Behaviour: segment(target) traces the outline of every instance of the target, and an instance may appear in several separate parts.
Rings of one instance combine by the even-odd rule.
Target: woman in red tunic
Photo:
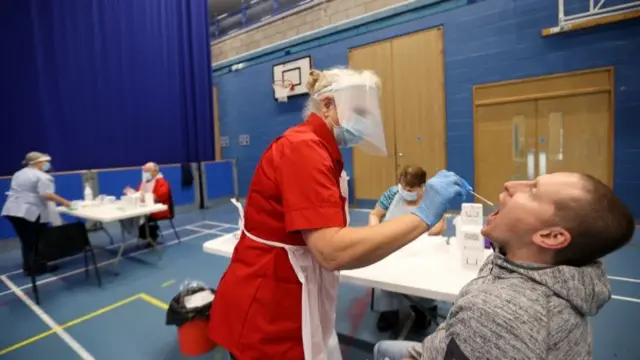
[[[212,306],[209,333],[212,340],[232,353],[237,360],[342,360],[335,330],[335,307],[339,277],[337,271],[362,267],[375,263],[414,240],[438,222],[451,202],[465,196],[466,192],[461,180],[453,173],[441,172],[427,183],[426,199],[414,212],[373,227],[348,227],[347,180],[339,147],[357,146],[373,154],[386,155],[384,136],[379,103],[379,78],[370,71],[359,72],[347,69],[335,69],[322,72],[312,70],[307,87],[311,95],[305,111],[306,121],[288,130],[268,146],[257,167],[247,197],[243,228],[229,266],[221,280]]]

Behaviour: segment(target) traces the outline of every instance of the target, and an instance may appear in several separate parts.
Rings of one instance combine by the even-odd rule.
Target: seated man
[[[142,181],[138,187],[137,191],[140,195],[141,201],[144,201],[144,193],[153,193],[155,202],[170,206],[171,189],[169,183],[165,180],[160,172],[159,166],[153,162],[149,162],[142,167]],[[151,238],[155,243],[159,235],[159,228],[157,221],[171,218],[171,214],[168,208],[167,210],[154,213],[151,214],[144,219],[139,227],[139,237],[143,239]],[[124,193],[128,195],[136,194],[136,191],[129,187],[124,189]],[[146,233],[146,227],[148,223],[149,229],[149,234]]]
[[[555,173],[541,176],[535,180],[507,182],[499,198],[499,209],[488,217],[483,234],[493,242],[496,250],[482,266],[477,277],[462,289],[445,322],[421,343],[384,341],[376,345],[374,359],[485,360],[509,359],[522,360],[581,360],[592,359],[592,338],[588,318],[594,316],[611,299],[611,290],[602,264],[599,259],[627,244],[632,238],[635,228],[634,220],[628,209],[607,186],[592,176],[574,173]]]
[[[398,184],[390,187],[381,197],[373,210],[369,213],[369,225],[378,225],[383,219],[388,220],[411,212],[422,200],[427,174],[423,168],[418,166],[407,166],[400,172]],[[375,310],[381,311],[376,328],[380,331],[389,331],[396,327],[399,322],[401,305],[408,303],[402,295],[382,290],[375,290],[374,295]],[[426,316],[417,306],[410,306],[416,316],[415,327],[417,331],[426,330],[428,325]],[[445,220],[443,219],[429,231],[429,235],[441,235],[445,230]],[[420,302],[423,308],[433,307],[434,301]]]

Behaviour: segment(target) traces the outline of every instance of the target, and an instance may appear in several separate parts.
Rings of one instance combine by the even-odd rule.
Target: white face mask
[[[406,201],[413,202],[411,201],[416,201],[418,198],[418,193],[416,192],[410,192],[406,190],[399,184],[398,187],[399,191],[399,195]]]
[[[147,172],[143,172],[142,174],[142,178],[144,182],[148,182],[152,180],[152,176],[151,173]]]

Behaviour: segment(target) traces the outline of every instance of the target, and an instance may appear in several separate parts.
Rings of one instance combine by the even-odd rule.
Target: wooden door
[[[613,181],[613,114],[612,110],[613,68],[608,68],[595,69],[484,85],[474,86],[475,160],[475,188],[480,195],[496,200],[504,182],[518,178],[524,179],[555,172],[567,171],[589,173],[612,187]]]
[[[354,69],[367,69],[375,71],[382,81],[382,89],[381,106],[387,152],[387,156],[374,156],[353,147],[353,172],[355,199],[378,199],[387,188],[396,182],[395,132],[394,125],[394,87],[392,66],[391,45],[390,41],[386,41],[350,50],[349,55],[349,66]]]
[[[384,97],[393,97],[394,103],[395,135],[397,174],[407,165],[418,165],[424,167],[430,177],[446,167],[446,112],[444,86],[443,31],[440,27],[392,39],[393,71],[393,93],[384,92]]]
[[[213,100],[213,124],[214,134],[215,160],[218,161],[222,160],[222,148],[220,142],[220,126],[218,104],[218,91],[216,86],[213,86],[213,94],[212,92]]]
[[[475,152],[475,188],[476,192],[494,203],[498,201],[498,195],[504,187],[505,181],[531,179],[535,177],[536,125],[536,101],[525,101],[510,103],[481,106],[476,109]]]
[[[547,173],[564,171],[588,173],[601,180],[609,186],[613,185],[610,176],[611,161],[610,150],[610,116],[611,106],[609,93],[603,92],[598,93],[539,100],[537,104],[538,156],[537,161],[540,175]]]

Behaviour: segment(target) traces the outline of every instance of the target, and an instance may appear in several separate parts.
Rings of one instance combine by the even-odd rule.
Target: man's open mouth
[[[500,210],[499,208],[494,211],[494,212],[489,215],[487,219],[487,223],[489,223],[499,215]]]

